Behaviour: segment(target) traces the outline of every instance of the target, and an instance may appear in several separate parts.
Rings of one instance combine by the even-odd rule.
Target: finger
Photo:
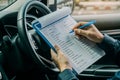
[[[88,34],[88,32],[84,30],[80,29],[75,29],[75,34],[85,36],[89,35]]]
[[[82,35],[75,34],[77,39],[79,39],[83,36]]]
[[[56,45],[54,46],[57,52],[58,54],[60,50],[60,49],[61,48]]]
[[[56,61],[57,59],[57,55],[51,48],[51,55],[53,60]]]
[[[76,24],[73,28],[73,30],[76,29],[81,26],[87,23],[88,22],[80,22]]]
[[[56,44],[55,47],[55,48],[57,52],[57,56],[59,57],[63,55],[63,53],[60,49],[60,46],[59,48]]]

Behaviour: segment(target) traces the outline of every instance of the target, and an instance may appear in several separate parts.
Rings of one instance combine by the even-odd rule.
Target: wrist
[[[66,69],[68,69],[72,70],[72,67],[70,66],[63,66],[59,68],[60,70],[60,72],[62,72]]]
[[[100,43],[103,41],[104,35],[102,35],[99,40],[99,44]]]
[[[104,36],[101,32],[99,36],[98,35],[98,39],[97,43],[101,43],[103,41],[104,37]]]

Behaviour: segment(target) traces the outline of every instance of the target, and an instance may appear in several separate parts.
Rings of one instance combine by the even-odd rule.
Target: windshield
[[[5,8],[15,2],[17,0],[0,0],[0,10],[4,9]]]

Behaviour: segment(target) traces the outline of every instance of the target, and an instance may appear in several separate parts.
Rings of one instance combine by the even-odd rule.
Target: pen
[[[96,20],[93,20],[79,27],[79,29],[82,29],[88,27],[92,24],[96,23]],[[72,30],[68,33],[70,33],[74,32],[74,30]]]

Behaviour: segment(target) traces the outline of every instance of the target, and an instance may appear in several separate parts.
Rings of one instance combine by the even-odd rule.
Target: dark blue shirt
[[[99,44],[98,45],[100,48],[104,50],[107,54],[110,53],[114,55],[115,56],[117,57],[115,58],[119,58],[120,54],[120,41],[115,39],[111,37],[106,34],[104,34],[104,38],[102,42]],[[72,70],[68,69],[65,70],[58,75],[58,80],[79,80],[73,72]],[[109,80],[120,80],[120,71],[116,73],[115,74],[112,78],[106,79]],[[115,60],[117,61],[118,65],[120,65],[120,60],[119,62],[120,59]]]

